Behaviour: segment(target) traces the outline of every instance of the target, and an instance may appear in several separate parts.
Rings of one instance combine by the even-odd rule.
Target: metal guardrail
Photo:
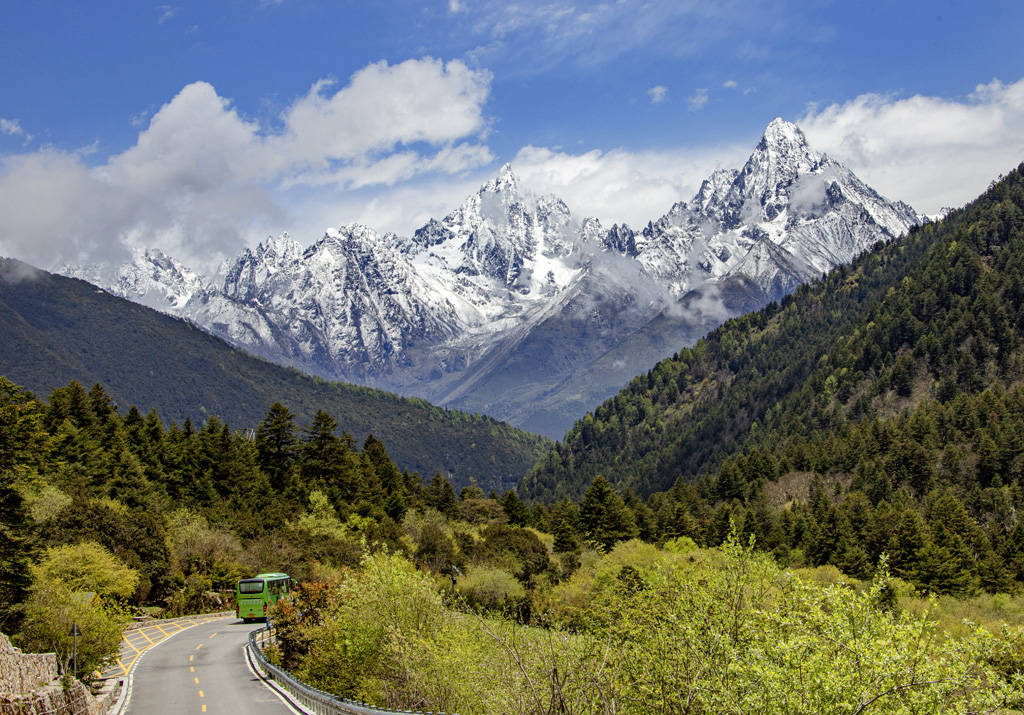
[[[268,661],[261,648],[262,644],[274,638],[271,627],[267,626],[250,632],[248,649],[258,668],[268,680],[272,680],[277,687],[287,693],[290,698],[306,712],[316,715],[446,715],[442,712],[403,710],[399,711],[382,709],[372,705],[343,698],[339,696],[319,690],[297,679],[291,674]]]

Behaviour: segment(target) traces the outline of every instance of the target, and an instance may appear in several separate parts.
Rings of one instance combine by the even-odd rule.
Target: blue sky
[[[1024,160],[1024,51],[1018,34],[1024,25],[1024,4],[1005,2],[657,2],[339,2],[234,0],[230,2],[4,3],[0,20],[0,251],[49,268],[64,261],[120,260],[127,249],[153,244],[193,261],[212,262],[267,234],[286,231],[308,244],[327,226],[361,221],[382,229],[409,232],[432,215],[444,214],[508,160],[535,191],[559,193],[578,214],[637,224],[656,218],[679,199],[687,199],[710,169],[740,164],[775,115],[801,123],[813,146],[846,161],[879,190],[927,212],[965,202],[984,189],[990,179]]]

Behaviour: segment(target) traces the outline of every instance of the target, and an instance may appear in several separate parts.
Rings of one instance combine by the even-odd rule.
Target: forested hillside
[[[187,417],[200,421],[214,415],[236,428],[254,428],[272,403],[279,401],[290,406],[300,423],[308,423],[321,408],[336,417],[342,428],[360,442],[371,432],[389,445],[400,468],[430,474],[439,469],[448,472],[458,486],[475,479],[482,487],[502,491],[515,483],[548,442],[487,417],[438,408],[426,402],[366,388],[314,378],[247,355],[187,323],[105,293],[85,282],[49,274],[13,260],[0,258],[0,374],[42,395],[75,379],[87,386],[100,383],[121,410],[135,404],[143,413],[155,408],[164,420],[181,422]]]
[[[892,572],[923,591],[967,595],[978,591],[1015,592],[1024,579],[1024,362],[1024,164],[973,203],[835,271],[778,304],[731,321],[696,346],[662,362],[582,421],[524,478],[519,491],[548,500],[612,485],[625,492],[628,511],[616,519],[624,533],[659,540],[685,535],[706,546],[720,544],[733,524],[784,564],[835,565],[848,575],[864,578],[876,572],[884,556]],[[629,492],[649,494],[645,504]]]
[[[850,472],[877,461],[878,454],[856,449],[841,465],[824,452],[862,425],[919,410],[961,412],[960,402],[990,399],[1003,402],[1002,391],[1013,388],[1024,374],[1024,238],[1024,176],[1020,167],[971,204],[888,245],[880,246],[775,304],[728,322],[693,347],[665,360],[582,420],[523,478],[521,494],[549,500],[564,496],[578,497],[598,473],[617,486],[648,494],[713,473],[726,458],[759,447],[781,461],[783,470],[841,467]],[[997,474],[1006,485],[1019,475],[1013,414],[984,414],[978,435],[970,428],[961,436],[970,446],[955,461],[942,441],[917,440],[918,462],[931,474],[952,460],[962,464],[955,479],[987,486]],[[883,447],[887,459],[898,452]],[[994,449],[1000,456],[980,458]],[[987,389],[992,398],[979,397]]]

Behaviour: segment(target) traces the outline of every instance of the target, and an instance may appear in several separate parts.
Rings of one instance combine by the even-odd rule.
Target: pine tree
[[[580,519],[584,532],[589,539],[609,550],[619,541],[633,538],[638,534],[634,516],[622,499],[602,475],[598,475],[586,493],[580,505]]]
[[[280,403],[274,403],[269,409],[267,414],[256,430],[255,440],[260,467],[267,475],[273,488],[280,493],[285,493],[292,485],[292,469],[296,460],[298,448],[294,415]]]
[[[436,509],[446,516],[454,516],[457,505],[456,497],[450,481],[438,470],[424,490],[424,500],[427,505]]]
[[[510,523],[519,526],[523,526],[527,523],[528,515],[528,511],[526,506],[522,501],[514,490],[508,490],[502,496],[499,501]]]

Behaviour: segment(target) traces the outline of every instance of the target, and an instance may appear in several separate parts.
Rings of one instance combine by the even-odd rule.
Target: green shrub
[[[457,590],[465,599],[468,605],[479,610],[500,612],[510,615],[519,614],[527,598],[526,590],[514,576],[506,571],[495,567],[479,566],[473,568],[463,577],[458,580]]]

